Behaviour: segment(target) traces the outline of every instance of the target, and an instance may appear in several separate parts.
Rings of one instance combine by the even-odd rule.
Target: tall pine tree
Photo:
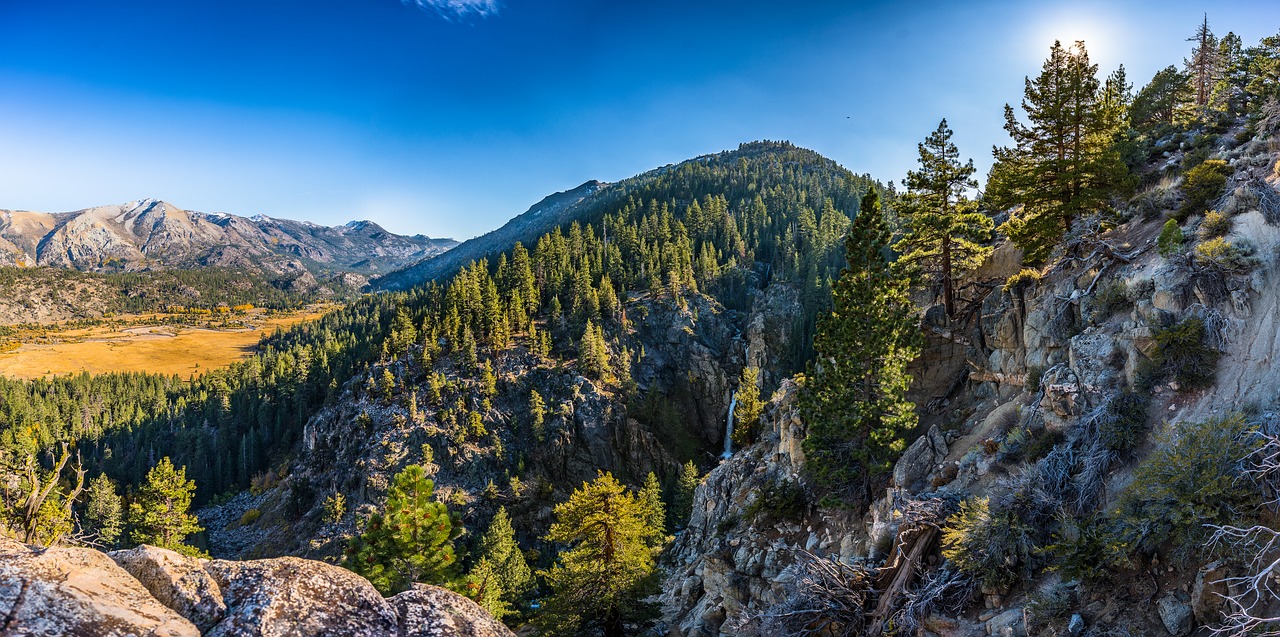
[[[511,613],[511,607],[521,605],[532,590],[534,583],[533,575],[516,541],[510,519],[504,507],[500,507],[480,541],[478,549],[479,558],[470,573],[466,585],[466,593],[497,618]]]
[[[1106,131],[1106,120],[1101,111],[1097,66],[1091,63],[1082,40],[1069,48],[1055,42],[1038,78],[1026,80],[1022,106],[1030,123],[1021,123],[1010,105],[1005,105],[1005,128],[1015,144],[992,150],[996,163],[992,166],[985,195],[992,205],[1004,208],[1020,207],[1001,228],[1023,252],[1028,263],[1043,262],[1079,216],[1102,208],[1115,185],[1123,180],[1126,170]]]
[[[96,543],[104,548],[113,548],[120,536],[123,528],[124,514],[122,499],[116,492],[114,483],[105,474],[101,474],[92,480],[87,491],[87,502],[84,516],[81,521],[84,531],[93,536]]]
[[[936,129],[919,146],[920,171],[909,171],[905,184],[907,190],[899,199],[896,208],[905,223],[906,233],[894,248],[902,254],[897,263],[914,276],[921,276],[941,283],[945,310],[949,317],[955,317],[955,280],[959,275],[980,265],[993,248],[982,244],[989,242],[993,225],[991,218],[977,210],[977,204],[967,196],[968,191],[978,186],[972,176],[975,170],[972,160],[961,164],[957,147],[950,141],[953,134],[944,118]]]
[[[383,510],[369,519],[362,534],[352,538],[346,553],[345,566],[368,579],[384,595],[405,590],[416,582],[442,584],[455,572],[456,563],[452,542],[462,530],[455,526],[445,505],[433,499],[434,483],[426,477],[425,470],[421,465],[410,465],[394,476]]]
[[[556,564],[542,573],[552,591],[538,620],[545,635],[576,635],[593,628],[600,630],[605,637],[617,637],[639,633],[641,628],[657,615],[656,608],[643,600],[658,592],[658,572],[654,566],[655,546],[662,532],[649,524],[652,512],[642,499],[619,483],[611,474],[602,473],[596,480],[575,491],[567,501],[554,508],[556,518],[544,540],[568,547],[559,553]]]
[[[869,503],[874,485],[889,471],[904,447],[903,434],[915,426],[917,419],[913,404],[905,398],[910,382],[906,367],[918,355],[918,323],[905,280],[894,272],[887,258],[890,233],[881,210],[878,194],[873,190],[864,197],[845,241],[847,265],[832,289],[832,312],[820,319],[814,341],[816,356],[802,387],[800,407],[808,428],[804,445],[807,472],[835,498],[856,504]]]
[[[186,467],[175,468],[168,457],[164,458],[149,471],[143,484],[129,509],[129,523],[132,528],[131,539],[136,544],[148,544],[177,551],[189,555],[197,554],[198,550],[184,543],[187,536],[203,530],[196,517],[188,512],[196,486],[194,482],[186,478]]]

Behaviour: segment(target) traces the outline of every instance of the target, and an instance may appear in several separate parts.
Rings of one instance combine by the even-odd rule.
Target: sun
[[[1042,16],[1040,27],[1028,30],[1033,35],[1034,41],[1029,43],[1033,47],[1036,57],[1043,58],[1054,41],[1059,41],[1065,47],[1070,48],[1077,42],[1083,41],[1091,62],[1098,64],[1102,67],[1109,67],[1119,63],[1115,59],[1114,43],[1117,41],[1111,26],[1117,23],[1097,8],[1062,9]]]

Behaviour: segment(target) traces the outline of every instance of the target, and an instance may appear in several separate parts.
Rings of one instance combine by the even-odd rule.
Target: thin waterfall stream
[[[734,413],[737,402],[737,396],[735,392],[731,400],[727,419],[724,450],[721,458],[730,458],[732,455],[732,439],[734,423]]]

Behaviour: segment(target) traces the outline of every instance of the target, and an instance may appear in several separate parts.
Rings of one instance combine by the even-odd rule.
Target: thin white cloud
[[[485,18],[499,14],[500,7],[499,0],[401,0],[403,4],[417,7],[425,11],[430,11],[448,20],[463,19],[473,17]]]

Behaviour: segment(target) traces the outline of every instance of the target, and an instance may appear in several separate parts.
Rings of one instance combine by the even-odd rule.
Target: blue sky
[[[1054,39],[1084,39],[1103,75],[1122,62],[1139,86],[1161,67],[1180,62],[1189,50],[1188,37],[1206,10],[1215,33],[1238,32],[1248,45],[1280,29],[1275,0],[1195,2],[753,2],[577,0],[112,0],[0,0],[0,208],[61,211],[155,196],[189,209],[296,218],[331,224],[364,217],[399,232],[468,238],[496,227],[542,197],[594,178],[609,181],[754,139],[787,139],[831,157],[856,172],[899,181],[914,164],[916,144],[946,116],[960,148],[986,172],[992,144],[1003,144],[1001,105],[1020,100],[1023,76],[1036,73]]]

